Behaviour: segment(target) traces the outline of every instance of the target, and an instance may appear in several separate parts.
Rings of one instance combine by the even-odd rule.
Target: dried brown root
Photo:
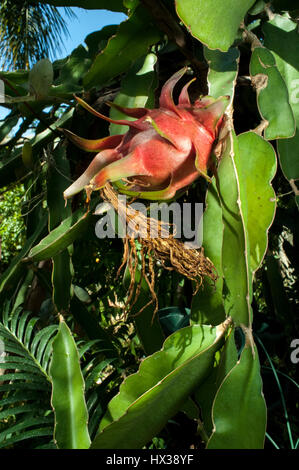
[[[195,290],[193,294],[194,296],[202,284],[205,275],[215,283],[217,275],[214,265],[208,258],[204,256],[203,248],[198,249],[186,247],[183,242],[174,237],[174,233],[170,233],[170,224],[148,217],[143,213],[134,209],[124,202],[118,199],[118,193],[115,192],[111,184],[107,183],[105,187],[101,190],[101,195],[103,199],[111,204],[118,215],[130,230],[123,239],[124,247],[123,258],[117,274],[118,276],[126,264],[130,274],[130,284],[128,288],[128,295],[126,303],[126,307],[129,311],[138,299],[141,289],[142,280],[146,280],[151,296],[150,301],[139,310],[138,315],[153,302],[154,306],[154,317],[158,309],[158,299],[155,290],[155,261],[160,262],[163,267],[168,270],[174,270],[191,280],[195,282]],[[141,265],[140,278],[137,284],[135,280],[138,267]],[[140,247],[137,251],[136,240],[139,242]]]

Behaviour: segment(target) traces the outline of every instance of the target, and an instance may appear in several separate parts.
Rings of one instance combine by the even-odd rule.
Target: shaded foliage
[[[229,1],[233,11],[211,7],[210,1],[158,1],[151,10],[148,1],[113,1],[110,9],[128,12],[128,20],[93,33],[67,57],[47,64],[51,78],[44,88],[37,66],[35,79],[40,93],[29,93],[31,80],[28,71],[0,72],[5,85],[7,117],[0,125],[0,158],[2,262],[0,285],[0,327],[1,379],[0,386],[1,446],[18,448],[77,447],[116,448],[122,447],[163,448],[298,448],[298,398],[295,363],[291,362],[291,341],[298,336],[298,323],[295,313],[298,306],[298,284],[296,178],[298,163],[293,150],[298,125],[296,102],[290,80],[299,75],[293,53],[299,39],[294,32],[294,11],[283,2],[248,1],[241,6]],[[94,192],[88,204],[83,193],[76,194],[66,207],[62,195],[64,190],[85,171],[93,156],[66,139],[61,127],[87,139],[99,139],[117,133],[117,126],[98,120],[75,103],[74,92],[102,114],[109,115],[108,101],[127,107],[157,107],[162,86],[172,74],[187,64],[188,72],[181,85],[196,77],[188,89],[192,101],[202,94],[229,95],[231,107],[221,147],[215,150],[216,177],[211,171],[211,184],[199,177],[176,202],[204,203],[203,248],[216,269],[219,277],[212,285],[207,278],[195,296],[193,283],[179,272],[166,270],[150,251],[145,262],[152,267],[154,285],[144,273],[140,240],[130,241],[135,260],[120,271],[124,246],[122,238],[97,238],[95,228],[100,219],[110,221],[106,213],[94,215],[95,208],[105,201],[105,192]],[[109,8],[108,0],[38,2],[36,9],[62,5]],[[281,38],[292,37],[292,46],[282,49],[273,38],[273,27]],[[160,308],[155,315],[151,301],[153,288]],[[213,22],[202,22],[197,13],[198,6]],[[272,105],[279,90],[284,106]],[[228,28],[219,27],[219,14],[223,16]],[[263,64],[268,78],[259,82]],[[282,118],[284,127],[282,140],[278,123]],[[77,411],[83,423],[70,419]],[[116,119],[124,117],[111,110],[110,118]],[[268,47],[259,55],[262,44]],[[129,44],[130,55],[124,53]],[[275,151],[280,158],[276,165]],[[174,101],[179,97],[175,88]]]

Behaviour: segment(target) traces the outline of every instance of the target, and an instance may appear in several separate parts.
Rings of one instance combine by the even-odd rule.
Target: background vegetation
[[[217,1],[217,8],[202,0],[157,1],[119,0],[12,2],[17,13],[3,1],[0,10],[0,36],[5,52],[1,78],[4,82],[8,115],[0,124],[0,217],[1,263],[0,293],[1,311],[0,336],[5,352],[1,355],[0,408],[0,446],[6,448],[219,448],[296,448],[298,444],[298,385],[295,380],[297,364],[291,361],[291,342],[298,337],[298,250],[296,246],[298,206],[298,87],[299,80],[297,23],[299,4],[285,0],[232,2]],[[199,179],[180,200],[206,202],[203,248],[218,270],[219,279],[214,288],[205,280],[203,289],[194,297],[192,282],[175,271],[168,271],[155,261],[155,289],[160,308],[153,320],[153,304],[135,316],[151,297],[146,281],[141,284],[141,295],[128,313],[125,308],[130,276],[127,268],[117,277],[123,254],[123,240],[96,238],[94,208],[102,199],[95,193],[88,208],[84,194],[77,195],[65,208],[62,193],[84,170],[92,157],[66,140],[59,128],[67,128],[85,138],[100,138],[116,131],[75,104],[74,92],[107,116],[110,111],[105,102],[114,101],[124,106],[156,107],[161,87],[172,74],[186,65],[197,80],[190,88],[193,97],[208,94],[231,95],[234,129],[232,133],[236,164],[233,169],[230,152],[224,152],[218,168],[219,185]],[[129,18],[120,25],[111,25],[93,33],[66,58],[51,62],[45,60],[58,45],[66,26],[57,14],[56,6],[112,9],[125,12]],[[219,340],[216,327],[230,314],[233,320]],[[25,17],[30,19],[28,37],[19,27]],[[141,279],[137,268],[135,284]],[[236,206],[240,197],[242,210]],[[267,76],[266,82],[257,78]]]

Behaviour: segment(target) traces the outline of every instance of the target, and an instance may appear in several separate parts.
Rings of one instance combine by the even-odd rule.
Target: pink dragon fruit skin
[[[123,108],[112,103],[109,103],[127,115],[137,119],[133,121],[125,120],[114,120],[103,115],[96,111],[78,97],[77,100],[83,107],[95,115],[110,122],[129,126],[129,130],[126,134],[112,136],[97,140],[89,140],[78,137],[69,131],[64,130],[66,136],[78,146],[84,150],[98,152],[86,170],[64,193],[65,200],[85,188],[88,194],[92,191],[102,188],[108,181],[116,183],[120,192],[141,198],[158,200],[173,198],[178,190],[185,188],[200,176],[207,177],[207,171],[212,148],[222,121],[223,115],[229,103],[229,97],[225,96],[215,99],[209,96],[204,97],[191,104],[188,93],[188,87],[193,80],[186,84],[181,91],[177,106],[173,100],[172,93],[175,85],[185,72],[186,67],[173,75],[164,85],[161,91],[158,109],[135,108]],[[126,184],[120,180],[126,179]]]

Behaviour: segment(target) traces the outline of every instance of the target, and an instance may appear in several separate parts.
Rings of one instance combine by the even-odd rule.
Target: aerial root
[[[122,261],[117,273],[118,277],[126,265],[130,275],[130,281],[125,308],[128,315],[133,306],[137,301],[141,291],[142,281],[146,282],[151,296],[150,301],[139,310],[137,314],[131,316],[139,315],[149,305],[154,304],[153,320],[158,308],[158,299],[155,290],[155,265],[158,261],[166,270],[178,272],[195,283],[195,289],[192,295],[196,295],[206,275],[214,284],[218,278],[214,265],[204,254],[203,248],[198,249],[188,247],[180,240],[175,237],[175,233],[170,233],[170,224],[148,217],[142,212],[136,210],[127,203],[120,199],[110,183],[107,183],[101,191],[102,198],[111,204],[121,220],[128,229],[123,239],[124,248]]]

